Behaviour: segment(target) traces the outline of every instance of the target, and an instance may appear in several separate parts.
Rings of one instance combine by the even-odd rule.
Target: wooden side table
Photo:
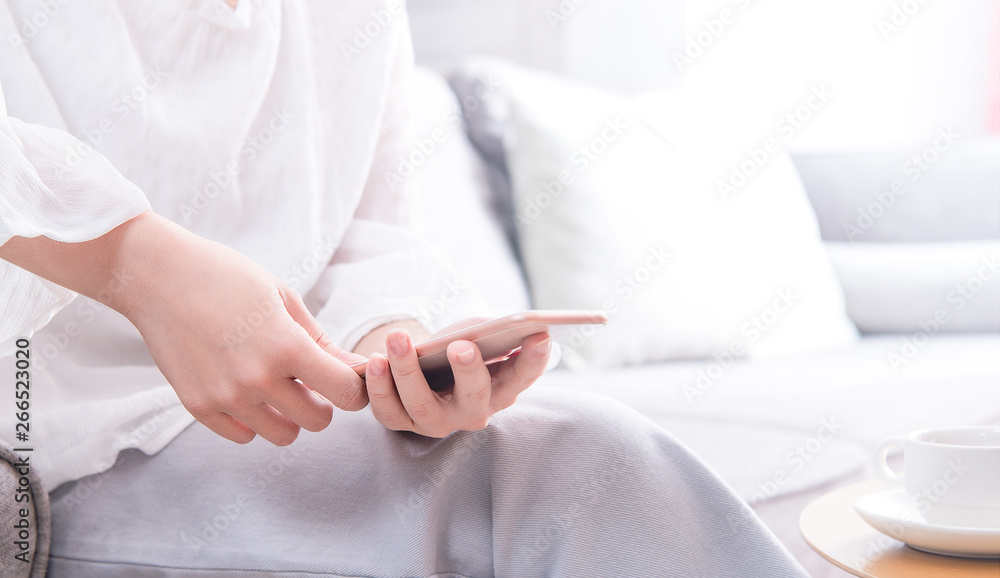
[[[1000,560],[978,560],[928,554],[908,547],[903,543],[882,534],[867,524],[853,509],[854,502],[864,496],[893,488],[875,480],[857,484],[825,494],[807,506],[800,516],[800,530],[807,543],[822,556],[835,565],[857,576],[872,578],[1000,578]]]

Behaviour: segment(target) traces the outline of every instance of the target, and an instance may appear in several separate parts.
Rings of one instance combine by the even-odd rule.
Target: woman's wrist
[[[167,294],[182,292],[170,281],[174,262],[179,258],[196,258],[188,248],[198,237],[165,218],[148,211],[121,226],[113,232],[110,241],[113,258],[104,273],[105,285],[103,293],[94,298],[132,320],[151,302],[170,300],[175,296]]]
[[[386,324],[372,331],[359,341],[353,352],[368,358],[375,354],[386,354],[386,337],[393,330],[399,328],[405,329],[409,332],[415,343],[423,341],[430,335],[421,323],[415,320],[407,320]]]
[[[169,275],[169,262],[184,253],[184,246],[191,247],[199,238],[151,211],[146,211],[91,241],[76,243],[63,243],[42,236],[31,238],[13,237],[0,248],[0,257],[45,279],[98,301],[131,319],[150,295],[164,290],[167,284],[161,283],[163,275]]]
[[[126,303],[132,299],[132,289],[135,275],[134,266],[128,262],[131,251],[128,244],[139,242],[142,236],[139,229],[147,229],[159,218],[150,211],[146,211],[95,239],[77,243],[64,243],[42,236],[29,238],[13,237],[0,248],[0,257],[24,269],[52,282],[101,302],[118,310],[126,307]]]

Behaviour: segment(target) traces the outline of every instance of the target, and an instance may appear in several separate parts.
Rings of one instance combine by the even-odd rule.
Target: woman
[[[11,355],[20,338],[33,332],[31,459],[52,492],[53,538],[50,576],[88,576],[306,572],[322,575],[798,575],[801,571],[728,489],[671,437],[611,401],[541,393],[498,415],[542,374],[551,348],[547,334],[526,338],[521,355],[490,374],[473,343],[453,343],[447,351],[457,383],[445,398],[431,392],[416,366],[413,344],[440,328],[423,325],[418,313],[455,274],[408,229],[407,188],[386,178],[406,144],[406,88],[413,61],[403,6],[367,0],[332,3],[240,1],[36,3],[9,1],[0,7],[0,30],[10,41],[0,62],[0,79],[6,104],[0,124],[0,250],[5,306],[0,355]],[[454,322],[483,312],[481,300],[468,293],[447,312]],[[366,383],[347,366],[370,357]],[[11,443],[15,424],[4,414],[0,437]]]

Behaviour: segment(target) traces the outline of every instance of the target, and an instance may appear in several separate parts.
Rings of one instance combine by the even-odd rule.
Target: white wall
[[[998,58],[991,56],[1000,25],[1000,4],[995,0],[840,0],[833,2],[794,0],[688,0],[686,26],[688,38],[706,45],[686,64],[683,89],[695,95],[700,105],[714,107],[725,126],[751,140],[772,130],[775,120],[795,108],[812,86],[822,84],[835,96],[785,146],[790,149],[864,148],[898,144],[912,145],[930,140],[937,130],[951,125],[963,138],[984,133],[989,125],[990,106],[996,107]],[[653,120],[669,99],[648,95],[639,100]],[[902,24],[895,30],[880,23],[880,19],[892,26],[894,7],[898,7],[895,22]],[[730,24],[708,23],[719,20],[724,9]]]
[[[721,124],[750,143],[773,130],[774,121],[795,108],[814,85],[823,85],[835,96],[785,144],[788,149],[873,148],[896,145],[914,146],[932,139],[937,130],[951,126],[964,138],[982,134],[990,124],[990,106],[997,107],[1000,96],[1000,57],[991,54],[1000,50],[1000,2],[993,0],[687,0],[625,0],[409,0],[418,61],[441,68],[467,54],[489,54],[567,74],[607,88],[627,92],[676,85],[681,75],[674,56],[684,53],[686,39],[707,44],[684,68],[682,88],[691,102],[714,109]],[[653,93],[638,100],[653,124],[670,101]],[[566,20],[552,27],[546,14],[567,14]],[[880,29],[880,20],[892,25],[895,7],[898,30]],[[728,25],[705,24],[717,20],[728,9]],[[993,111],[992,127],[1000,123],[1000,112]],[[705,29],[716,28],[717,36]]]
[[[639,90],[676,86],[681,75],[668,59],[662,58],[684,33],[683,0],[409,0],[409,10],[418,62],[437,68],[445,68],[461,57],[475,54],[497,56],[523,64],[562,73],[612,91],[633,93]]]

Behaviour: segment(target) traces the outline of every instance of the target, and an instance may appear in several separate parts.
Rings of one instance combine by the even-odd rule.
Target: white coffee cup
[[[876,475],[885,483],[905,486],[916,508],[930,523],[969,526],[1000,526],[1000,427],[957,427],[922,430],[905,436],[892,437],[882,441],[876,450],[873,464]],[[894,448],[903,450],[904,472],[896,473],[887,462],[888,453]]]

